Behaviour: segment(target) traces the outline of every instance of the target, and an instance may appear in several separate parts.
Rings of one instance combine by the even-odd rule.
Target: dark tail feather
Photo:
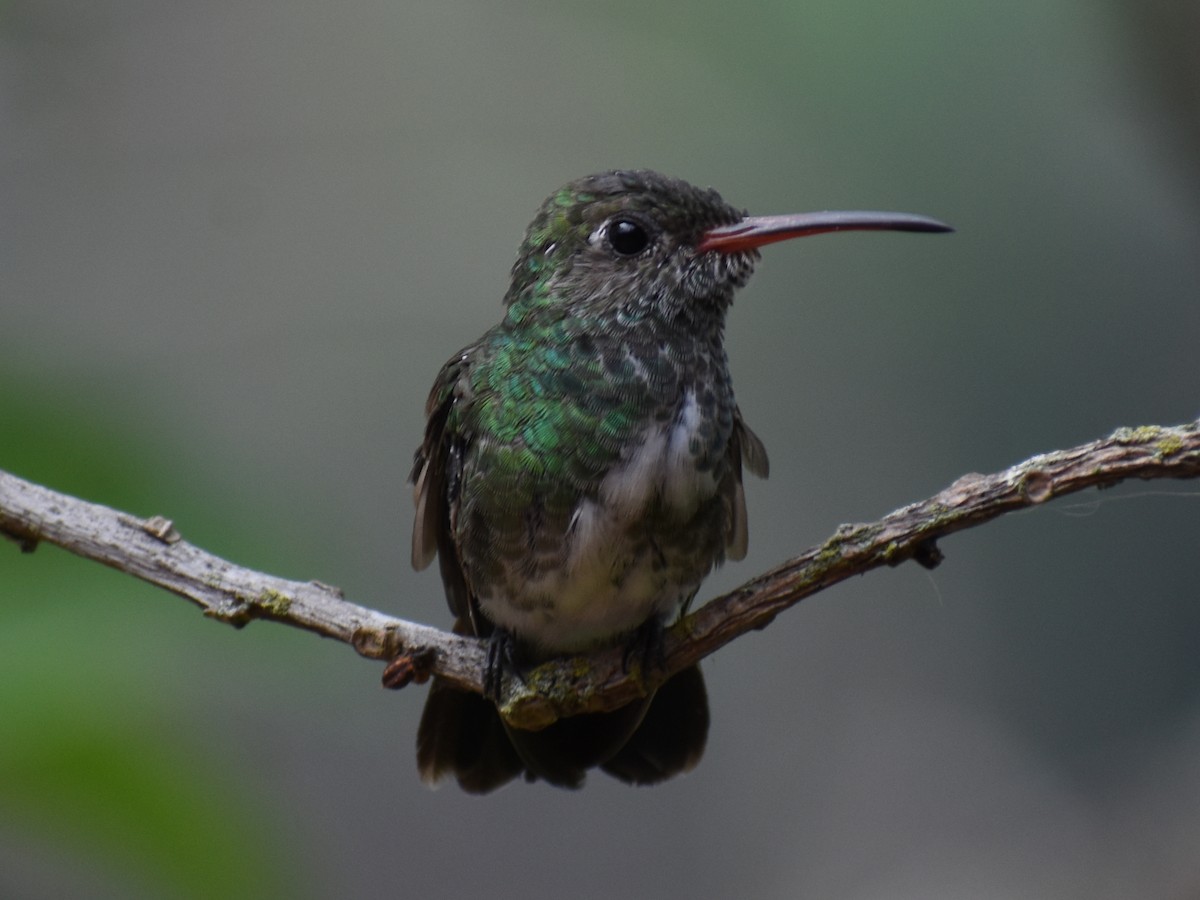
[[[582,714],[561,719],[540,731],[525,731],[508,727],[508,735],[517,753],[525,763],[527,779],[534,780],[539,778],[555,786],[571,788],[581,788],[588,770],[602,764],[620,751],[637,729],[650,703],[649,698],[607,713]]]
[[[659,688],[638,729],[621,749],[601,767],[604,771],[624,782],[639,785],[655,784],[692,769],[698,764],[704,752],[710,720],[704,679],[697,664],[681,671]]]
[[[524,765],[514,749],[493,703],[479,695],[461,691],[435,680],[428,694],[417,735],[417,759],[420,778],[432,786],[451,774],[468,793],[487,793],[503,785],[524,771]]]

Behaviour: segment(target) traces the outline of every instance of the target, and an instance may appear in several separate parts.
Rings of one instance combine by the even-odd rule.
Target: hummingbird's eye
[[[645,227],[635,220],[622,218],[610,223],[606,230],[606,237],[611,248],[620,256],[633,256],[643,251],[650,242],[650,237]]]

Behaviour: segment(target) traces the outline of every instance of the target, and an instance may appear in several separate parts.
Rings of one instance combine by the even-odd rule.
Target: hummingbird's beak
[[[826,211],[821,212],[759,217],[746,217],[734,224],[711,229],[703,233],[697,247],[698,252],[718,251],[724,253],[742,252],[776,242],[827,232],[849,230],[883,230],[937,233],[954,231],[950,226],[929,217],[904,213],[856,211]]]

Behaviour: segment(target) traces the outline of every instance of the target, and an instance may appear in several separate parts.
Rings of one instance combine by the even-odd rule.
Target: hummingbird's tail
[[[676,674],[658,689],[640,725],[621,749],[601,766],[604,771],[624,782],[639,785],[655,784],[692,769],[699,763],[705,748],[709,724],[709,714],[705,684],[698,663]]]
[[[524,771],[524,765],[508,738],[501,719],[493,703],[480,695],[458,690],[435,678],[428,694],[418,731],[417,756],[420,778],[433,786],[451,774],[468,793],[486,793],[506,783]]]
[[[651,697],[609,713],[584,714],[563,719],[540,731],[525,731],[507,727],[491,701],[435,681],[428,696],[418,732],[417,751],[421,779],[433,785],[452,774],[464,791],[486,794],[522,774],[528,782],[540,779],[559,787],[580,788],[589,769],[597,767],[628,784],[655,784],[694,767],[702,756],[708,732],[709,718],[705,686],[698,666],[694,665],[673,676]]]

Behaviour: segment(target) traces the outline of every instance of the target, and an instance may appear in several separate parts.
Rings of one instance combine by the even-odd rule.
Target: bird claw
[[[635,660],[640,663],[643,675],[655,670],[660,672],[665,671],[667,664],[665,649],[665,638],[666,630],[661,620],[656,617],[651,617],[631,634],[625,648],[622,659],[623,671],[628,675]]]
[[[524,683],[524,678],[517,660],[517,644],[512,634],[504,629],[496,628],[489,637],[487,645],[484,672],[484,696],[496,702],[500,701],[506,671]]]

